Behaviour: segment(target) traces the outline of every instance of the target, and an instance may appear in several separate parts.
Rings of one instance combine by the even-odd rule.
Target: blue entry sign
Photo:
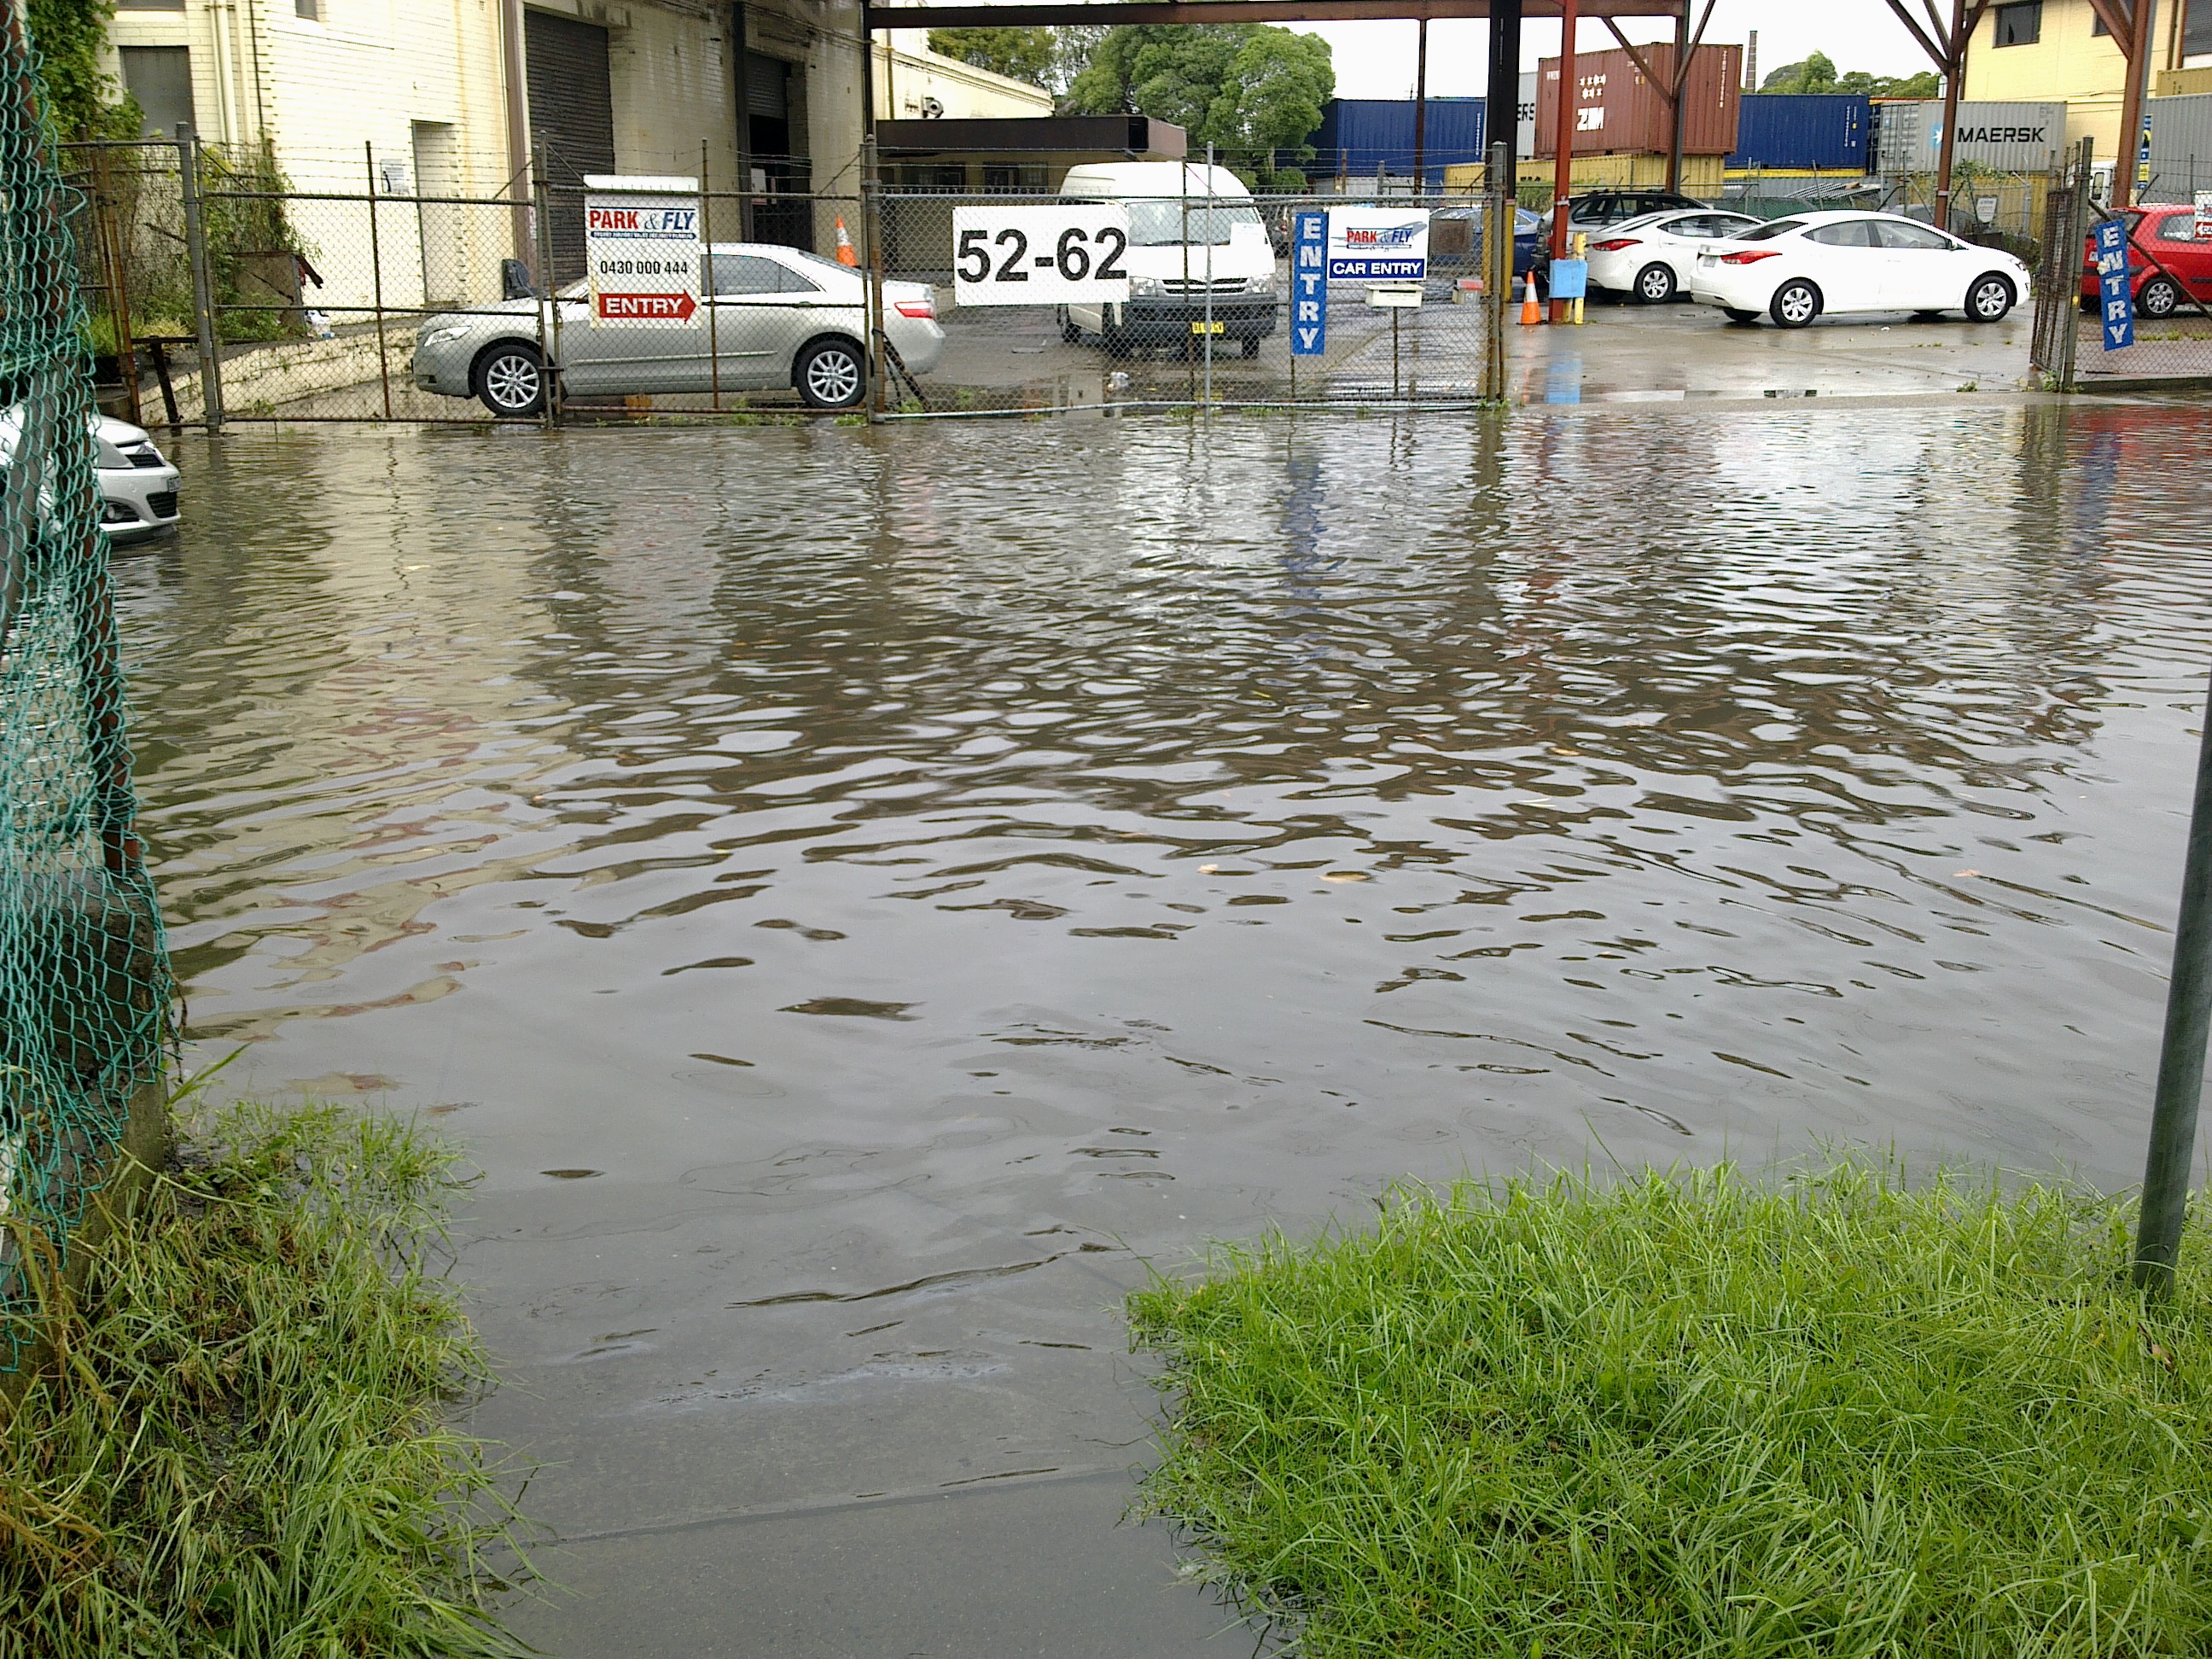
[[[1322,210],[1295,213],[1293,220],[1291,350],[1295,356],[1318,356],[1325,351],[1327,286],[1328,213]]]
[[[2106,349],[2109,351],[2130,346],[2134,343],[2134,316],[2126,221],[2117,218],[2100,222],[2093,234]]]
[[[1548,270],[1549,295],[1552,299],[1564,301],[1586,298],[1587,291],[1587,260],[1561,258],[1550,261]]]

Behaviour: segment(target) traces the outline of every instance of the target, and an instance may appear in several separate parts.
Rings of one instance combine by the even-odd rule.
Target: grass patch
[[[2109,1658],[2212,1651],[2212,1336],[2203,1223],[2192,1219],[2172,1309],[2154,1315],[2119,1282],[2132,1214],[2122,1204],[2047,1185],[2005,1190],[1954,1174],[1906,1187],[1895,1171],[1852,1163],[1761,1184],[1735,1170],[1643,1175],[1605,1188],[1568,1176],[1401,1194],[1371,1235],[1220,1253],[1203,1283],[1156,1282],[1131,1299],[1133,1338],[1165,1353],[1170,1431],[1144,1502],[1199,1534],[1218,1581],[1297,1632],[1302,1655],[1654,1656]]]
[[[453,1154],[404,1124],[318,1109],[240,1109],[224,1115],[91,1258],[82,1303],[44,1277],[58,1356],[13,1407],[0,1398],[0,1656],[113,1659],[508,1654],[522,1650],[489,1613],[487,1553],[512,1544],[514,1517],[478,1444],[446,1426],[455,1401],[486,1379],[485,1361],[452,1288],[426,1260],[452,1181]]]

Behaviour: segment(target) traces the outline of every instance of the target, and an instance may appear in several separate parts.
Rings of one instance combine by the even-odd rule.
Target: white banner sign
[[[1121,303],[1128,299],[1129,281],[1125,262],[1129,237],[1127,210],[1119,205],[959,206],[953,214],[956,305],[962,307]]]
[[[2199,240],[2212,240],[2212,191],[2198,191],[2194,193],[2194,239]]]
[[[598,323],[652,326],[679,326],[690,323],[699,308],[702,252],[699,237],[699,204],[696,179],[597,176],[586,179],[585,237],[592,319]]]
[[[1328,212],[1328,276],[1331,282],[1398,282],[1425,280],[1431,216],[1426,210],[1368,208],[1332,208]]]

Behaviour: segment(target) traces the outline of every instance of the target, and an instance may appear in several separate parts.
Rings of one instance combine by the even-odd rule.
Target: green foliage
[[[1132,1299],[1134,1337],[1164,1350],[1172,1429],[1147,1502],[1196,1529],[1224,1581],[1302,1630],[1304,1656],[1535,1654],[1552,1659],[2124,1659],[2212,1650],[2212,1238],[2197,1209],[2171,1308],[2152,1310],[2126,1287],[2128,1207],[2068,1190],[1944,1178],[1908,1188],[1895,1171],[1850,1162],[1762,1186],[1733,1170],[1637,1176],[1606,1190],[1569,1177],[1403,1194],[1371,1235],[1224,1255],[1204,1284],[1158,1282]]]
[[[247,1109],[213,1125],[214,1157],[164,1177],[119,1231],[93,1249],[81,1308],[48,1273],[40,1275],[46,1325],[59,1355],[12,1408],[0,1400],[0,1655],[8,1659],[263,1659],[263,1656],[493,1656],[520,1652],[489,1612],[487,1553],[510,1543],[514,1522],[479,1445],[445,1426],[450,1401],[484,1381],[485,1362],[453,1286],[432,1273],[425,1252],[451,1182],[451,1156],[403,1125],[316,1109],[289,1114]]]
[[[127,138],[137,137],[140,117],[135,100],[114,99],[115,80],[100,70],[98,61],[106,44],[107,25],[115,9],[114,0],[27,0],[24,14],[31,40],[40,57],[40,73],[55,132],[62,137]]]
[[[1054,30],[1047,27],[936,28],[929,32],[928,43],[931,51],[1044,88],[1054,85],[1054,72],[1059,55]]]
[[[1322,105],[1334,94],[1334,79],[1329,46],[1319,37],[1267,25],[1116,26],[1098,42],[1062,102],[1070,113],[1136,112],[1182,125],[1188,132],[1194,155],[1211,142],[1222,161],[1257,181],[1280,188],[1301,188],[1304,175],[1280,163],[1310,159],[1314,151],[1304,141],[1320,125]]]
[[[1857,94],[1876,98],[1923,99],[1941,95],[1941,82],[1933,69],[1909,76],[1884,76],[1861,70],[1839,74],[1832,58],[1816,51],[1806,59],[1780,66],[1764,78],[1759,93],[1795,94]]]

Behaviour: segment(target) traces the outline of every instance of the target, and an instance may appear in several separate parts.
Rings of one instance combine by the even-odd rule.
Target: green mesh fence
[[[27,1252],[61,1252],[89,1196],[111,1172],[133,1094],[160,1078],[171,989],[159,916],[133,835],[134,803],[92,422],[92,371],[69,217],[74,202],[52,166],[53,140],[42,118],[34,57],[14,7],[0,8],[0,1369],[12,1368],[30,1331],[24,1315]]]

